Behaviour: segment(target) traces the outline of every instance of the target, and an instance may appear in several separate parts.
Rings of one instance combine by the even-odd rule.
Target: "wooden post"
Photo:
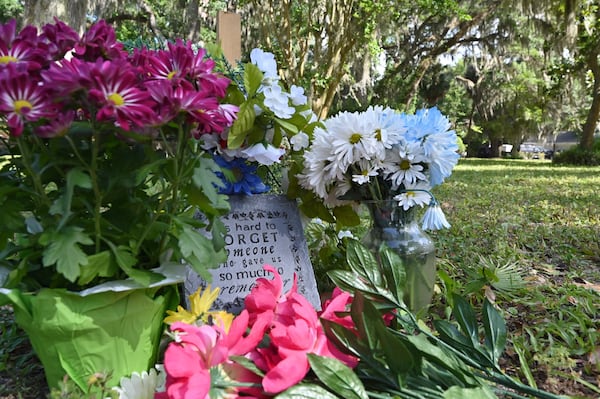
[[[229,12],[219,11],[217,17],[217,42],[223,50],[224,56],[231,65],[235,66],[241,58],[241,18],[239,14]]]

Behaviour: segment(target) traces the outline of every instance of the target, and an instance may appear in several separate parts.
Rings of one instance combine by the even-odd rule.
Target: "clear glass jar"
[[[435,253],[435,246],[433,240],[421,228],[417,219],[416,206],[405,211],[395,200],[366,201],[365,203],[371,214],[373,224],[361,242],[373,251],[379,251],[384,244],[398,254],[403,263],[407,277],[404,292],[404,301],[410,310],[416,313],[425,308],[431,303],[436,276]]]

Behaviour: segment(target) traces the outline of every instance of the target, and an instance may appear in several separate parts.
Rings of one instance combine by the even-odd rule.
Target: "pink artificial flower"
[[[246,335],[248,324],[248,316],[243,313],[234,320],[228,335],[220,327],[208,325],[199,326],[176,322],[171,325],[171,330],[175,333],[176,341],[170,344],[165,352],[164,363],[167,374],[166,392],[156,396],[157,398],[174,399],[210,399],[209,393],[212,387],[211,382],[211,368],[216,368],[229,379],[238,382],[255,383],[255,387],[228,387],[224,388],[225,397],[235,398],[239,396],[250,397],[262,397],[261,392],[258,388],[260,381],[260,377],[234,362],[229,360],[229,356],[244,355],[248,350],[253,350],[263,337],[266,323],[261,326],[257,325]]]
[[[28,74],[18,72],[14,65],[9,65],[0,75],[0,113],[6,114],[8,126],[13,136],[20,136],[24,129],[24,122],[33,122],[45,117],[49,117],[53,115],[53,105],[41,86],[39,86],[37,81],[30,78]]]
[[[272,312],[272,320],[268,329],[270,340],[269,346],[265,348],[259,348],[250,356],[265,373],[262,383],[264,391],[270,394],[276,394],[300,382],[306,375],[310,368],[307,353],[336,358],[353,368],[357,363],[356,358],[342,353],[327,339],[316,311],[304,296],[298,293],[296,283],[286,295],[282,294],[282,282],[281,277],[272,266],[267,265],[263,268],[273,274],[273,280],[262,278],[257,279],[256,285],[245,300],[246,309],[255,320],[259,320]]]
[[[89,71],[92,82],[92,87],[89,91],[89,96],[98,103],[100,107],[96,115],[97,120],[114,120],[116,125],[125,130],[130,130],[132,126],[143,126],[154,121],[154,114],[151,107],[152,103],[148,92],[140,89],[137,84],[138,80],[129,63],[125,61],[106,61],[98,60]]]
[[[355,325],[349,313],[353,298],[351,294],[342,290],[338,287],[335,287],[330,298],[323,303],[323,309],[319,315],[323,319],[329,320],[338,324],[352,331],[356,330]]]

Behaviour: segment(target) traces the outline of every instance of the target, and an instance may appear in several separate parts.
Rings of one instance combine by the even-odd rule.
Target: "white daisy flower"
[[[355,174],[352,175],[352,181],[360,185],[370,182],[371,178],[377,176],[379,173],[380,166],[375,163],[368,160],[363,159],[351,167]]]
[[[120,386],[111,388],[119,394],[119,399],[153,399],[156,389],[159,384],[159,378],[155,369],[152,369],[148,372],[144,371],[140,374],[136,372],[133,372],[130,378],[122,377],[120,381]]]
[[[412,207],[417,205],[422,207],[431,203],[431,194],[427,191],[429,191],[429,186],[423,183],[419,183],[406,188],[406,190],[399,194],[394,196],[394,200],[398,201],[399,204],[405,211]]]
[[[361,115],[356,113],[343,112],[326,121],[325,125],[332,141],[333,155],[330,161],[339,164],[340,169],[347,170],[348,166],[356,162],[361,159],[371,159],[377,152],[377,143],[372,130],[364,128],[364,124]]]
[[[417,143],[411,143],[404,146],[394,146],[391,151],[387,151],[387,156],[382,166],[385,174],[385,178],[392,182],[392,188],[395,189],[403,185],[405,186],[414,184],[419,181],[427,181],[427,177],[424,173],[424,168],[421,164],[425,160],[423,155],[421,146]]]

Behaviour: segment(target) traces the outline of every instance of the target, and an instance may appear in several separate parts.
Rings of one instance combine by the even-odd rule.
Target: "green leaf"
[[[247,93],[247,97],[250,98],[254,97],[254,96],[261,85],[264,76],[260,69],[255,65],[251,63],[246,63],[244,66],[244,86]]]
[[[62,217],[58,224],[57,230],[60,230],[66,222],[71,214],[71,205],[75,186],[87,189],[91,189],[91,180],[88,174],[79,168],[73,168],[67,173],[65,190],[53,203],[50,208],[49,213],[53,215],[61,215]]]
[[[398,254],[388,248],[384,248],[379,254],[381,268],[386,280],[386,285],[390,290],[398,303],[403,303],[404,288],[406,283],[406,271],[401,259]]]
[[[229,359],[238,364],[257,375],[262,377],[264,376],[264,372],[256,366],[256,364],[249,359],[243,356],[235,356],[231,355]]]
[[[493,399],[498,397],[491,391],[489,387],[485,386],[473,388],[466,388],[454,386],[444,392],[443,397],[445,399],[462,399],[466,398],[473,399]]]
[[[47,267],[56,264],[57,271],[70,281],[74,282],[80,274],[80,267],[88,263],[88,259],[85,253],[81,249],[79,244],[84,245],[92,245],[93,242],[89,236],[83,233],[83,228],[70,226],[48,234],[45,238],[50,244],[43,252],[43,265]]]
[[[357,240],[349,240],[347,246],[347,250],[346,254],[348,265],[358,274],[367,280],[368,283],[373,287],[380,287],[384,286],[384,282],[380,273],[377,261],[370,250],[369,250]]]
[[[329,389],[345,399],[368,399],[368,396],[362,383],[353,370],[335,358],[325,357],[312,354],[308,354],[308,359],[312,369],[317,376]]]
[[[453,313],[463,332],[464,333],[469,336],[474,347],[478,346],[480,343],[476,317],[472,307],[463,297],[457,294],[453,294]]]
[[[285,130],[292,135],[297,134],[299,130],[297,126],[290,122],[279,118],[274,118],[275,123],[279,125]]]
[[[124,271],[130,278],[142,285],[146,286],[159,281],[164,277],[159,274],[144,270],[135,268],[138,261],[132,252],[130,248],[123,246],[117,246],[107,241],[116,262],[120,269]]]
[[[279,399],[313,399],[317,398],[322,399],[340,399],[340,397],[333,394],[320,386],[315,384],[302,383],[293,386],[285,391],[279,394],[274,398]]]
[[[434,325],[442,341],[446,342],[449,345],[461,352],[468,357],[487,367],[493,367],[493,363],[486,353],[482,353],[480,344],[474,345],[468,337],[460,332],[454,325],[444,320],[434,320]]]
[[[93,280],[96,276],[107,277],[113,276],[117,270],[116,264],[112,260],[110,251],[102,251],[89,256],[87,265],[82,265],[80,269],[80,275],[76,283],[82,286],[87,284]]]
[[[492,353],[494,362],[497,363],[505,348],[507,335],[506,325],[503,318],[490,302],[486,299],[483,306],[483,319],[485,335],[485,347]]]
[[[241,104],[238,111],[236,120],[234,122],[229,131],[228,138],[227,147],[231,149],[238,149],[244,142],[248,133],[254,125],[255,118],[254,101],[249,101]]]
[[[361,221],[358,215],[351,206],[347,205],[343,206],[338,206],[333,209],[333,213],[336,218],[336,222],[344,226],[355,226],[359,225]]]
[[[218,204],[220,195],[218,192],[218,187],[222,187],[223,183],[215,173],[221,170],[214,160],[206,157],[200,157],[199,161],[199,166],[194,169],[193,180],[195,185],[200,188],[212,204]]]
[[[178,237],[179,248],[184,258],[189,262],[191,267],[204,279],[210,281],[210,274],[207,270],[215,267],[219,264],[225,262],[227,258],[225,250],[216,251],[213,245],[212,240],[192,228],[188,225],[182,225],[182,231]]]

